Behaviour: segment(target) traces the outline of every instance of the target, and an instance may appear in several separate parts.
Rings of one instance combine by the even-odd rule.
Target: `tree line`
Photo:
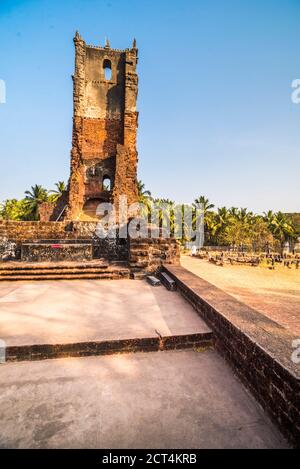
[[[296,239],[299,233],[291,217],[287,214],[270,210],[261,214],[254,213],[246,208],[224,207],[216,208],[205,196],[201,195],[193,201],[194,208],[201,206],[203,214],[205,245],[218,246],[230,246],[234,248],[244,247],[255,251],[272,250],[276,250],[282,247],[286,242]],[[175,206],[175,202],[168,199],[162,199],[153,198],[150,191],[145,189],[145,185],[139,180],[138,190],[140,202],[150,211],[152,202],[157,205],[161,204],[164,206],[169,205],[171,211]]]
[[[44,202],[55,203],[66,189],[65,181],[60,181],[55,184],[55,189],[49,191],[40,185],[33,185],[30,190],[25,191],[25,197],[21,199],[6,199],[0,206],[0,219],[4,220],[27,221],[37,221],[39,218],[39,205]]]
[[[201,205],[203,212],[205,241],[206,245],[241,247],[250,248],[257,251],[282,247],[285,242],[296,239],[299,234],[291,217],[281,212],[274,212],[270,210],[261,214],[254,213],[246,208],[224,207],[217,208],[205,196],[201,195],[193,201],[193,208]],[[40,185],[35,185],[26,191],[24,199],[8,199],[0,205],[0,220],[39,220],[39,205],[44,202],[55,203],[67,188],[63,180],[55,183],[55,189],[49,191]],[[170,207],[170,214],[175,206],[175,202],[169,199],[161,198],[153,198],[151,192],[145,188],[143,181],[138,181],[138,190],[139,200],[149,213],[153,204]],[[171,223],[175,224],[175,219],[171,217]],[[160,213],[161,219],[164,213]],[[183,238],[183,242],[188,240]]]

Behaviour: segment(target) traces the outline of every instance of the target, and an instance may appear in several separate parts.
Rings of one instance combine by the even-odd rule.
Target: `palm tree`
[[[276,238],[279,239],[282,244],[290,238],[291,238],[295,237],[296,233],[296,231],[291,221],[286,215],[279,211],[275,215],[274,213],[274,218],[271,226],[272,228],[273,233]]]
[[[230,207],[232,208],[228,209],[229,214],[234,218],[236,218],[238,215],[238,211],[239,211],[238,207]]]
[[[63,194],[66,190],[66,186],[64,181],[59,181],[54,185],[56,186],[56,190],[51,190],[49,191],[50,197],[51,202],[56,202]]]
[[[246,208],[240,208],[236,213],[236,217],[238,221],[240,221],[244,223],[250,222],[253,216],[253,212],[248,212],[248,209]]]
[[[272,210],[267,211],[269,212],[263,212],[263,219],[267,222],[269,226],[273,223],[275,215]]]
[[[206,226],[207,230],[205,234],[206,234],[208,239],[207,238],[208,244],[212,245],[217,244],[217,241],[216,236],[219,228],[219,224],[215,213],[211,213],[207,218],[206,222]]]
[[[218,208],[215,218],[216,225],[215,232],[216,239],[219,245],[220,239],[220,237],[225,235],[227,230],[231,226],[233,219],[233,218],[228,209],[224,206],[225,207]]]
[[[62,195],[63,193],[66,189],[66,185],[64,181],[58,181],[55,185],[57,189],[56,190],[52,190],[49,192],[57,194]]]
[[[44,202],[48,201],[48,191],[40,185],[35,184],[37,185],[33,186],[32,186],[30,191],[25,191],[25,196],[26,194],[25,200],[26,206],[32,219],[34,220],[38,220],[39,216],[38,209],[40,204]]]
[[[263,218],[267,224],[270,231],[276,239],[280,241],[281,245],[286,241],[292,238],[296,237],[296,230],[294,225],[290,218],[286,215],[281,212],[273,213],[270,209],[268,212],[264,212]]]
[[[265,251],[270,252],[270,249],[274,247],[274,238],[267,221],[265,220],[263,216],[259,215],[254,215],[249,226],[249,237],[251,241],[252,249],[255,251]]]
[[[216,217],[218,222],[221,228],[222,227],[227,225],[230,223],[231,217],[230,213],[226,207],[224,206],[225,207],[218,208],[217,215]]]
[[[138,190],[138,194],[139,198],[151,198],[151,193],[150,191],[145,189],[145,184],[140,180],[138,180],[137,184]]]
[[[207,238],[211,237],[208,233],[209,230],[208,225],[210,224],[209,221],[213,213],[212,210],[214,208],[214,204],[210,203],[209,199],[202,195],[197,198],[194,201],[193,205],[194,209],[193,220],[193,227],[195,230],[198,215],[197,210],[200,207],[201,212],[203,216],[204,230],[204,236]]]
[[[147,218],[150,223],[150,221],[152,208],[152,198],[151,193],[150,191],[145,189],[145,184],[140,180],[138,180],[137,184],[138,192],[138,196],[140,207],[140,211],[141,215]]]
[[[195,208],[200,205],[203,211],[204,218],[205,220],[206,215],[209,214],[214,207],[214,204],[210,203],[209,199],[208,199],[204,196],[199,196],[199,197],[195,199],[193,205]]]
[[[18,205],[19,205],[19,201],[16,199],[8,199],[1,203],[0,206],[0,219],[7,220],[20,220]]]
[[[159,227],[169,227],[170,231],[170,234],[174,234],[175,228],[175,201],[171,200],[167,198],[156,198],[158,199],[153,199],[153,203],[152,207],[156,212],[157,220],[151,220],[157,222],[158,222]]]

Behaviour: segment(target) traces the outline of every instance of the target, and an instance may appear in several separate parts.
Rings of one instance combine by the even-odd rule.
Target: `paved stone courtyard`
[[[179,334],[192,334],[209,331],[209,329],[188,303],[176,292],[170,292],[162,286],[152,287],[144,280],[89,280],[21,282],[0,282],[0,338],[6,341],[6,345],[50,344],[152,337],[158,333],[164,336]]]
[[[196,348],[187,351],[179,350],[121,354],[97,357],[69,358],[12,363],[8,362],[0,366],[1,398],[0,415],[2,426],[0,434],[0,446],[4,448],[106,448],[156,448],[285,448],[287,443],[267,415],[235,376],[232,370],[219,354],[211,348]],[[0,282],[0,337],[9,346],[68,343],[152,337],[156,335],[169,336],[206,333],[211,330],[179,292],[170,292],[162,286],[152,287],[144,280],[83,280]]]
[[[182,266],[207,281],[213,284],[239,300],[247,304],[288,329],[291,332],[300,336],[300,270],[290,270],[285,268],[273,271],[265,268],[244,266],[226,266],[222,267],[212,264],[205,260],[202,260],[188,256],[182,256],[181,261]]]
[[[2,448],[282,448],[288,445],[253,398],[235,377],[229,367],[215,351],[207,350],[203,352],[189,351],[170,351],[83,358],[75,358],[4,364],[0,366],[1,396],[0,417],[1,421],[0,444]]]

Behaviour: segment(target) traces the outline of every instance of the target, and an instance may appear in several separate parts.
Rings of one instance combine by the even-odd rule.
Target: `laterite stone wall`
[[[168,264],[179,265],[180,259],[180,252],[179,245],[176,239],[172,238],[138,238],[136,239],[130,239],[129,244],[129,266],[133,272],[134,271],[154,272],[164,264]]]

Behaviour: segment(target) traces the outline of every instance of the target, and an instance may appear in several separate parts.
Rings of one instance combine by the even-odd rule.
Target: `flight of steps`
[[[118,279],[129,278],[130,272],[125,263],[120,262],[110,263],[104,260],[94,260],[87,262],[51,262],[47,263],[43,262],[37,263],[11,262],[2,262],[0,265],[0,281],[37,280],[62,280],[85,279]]]

